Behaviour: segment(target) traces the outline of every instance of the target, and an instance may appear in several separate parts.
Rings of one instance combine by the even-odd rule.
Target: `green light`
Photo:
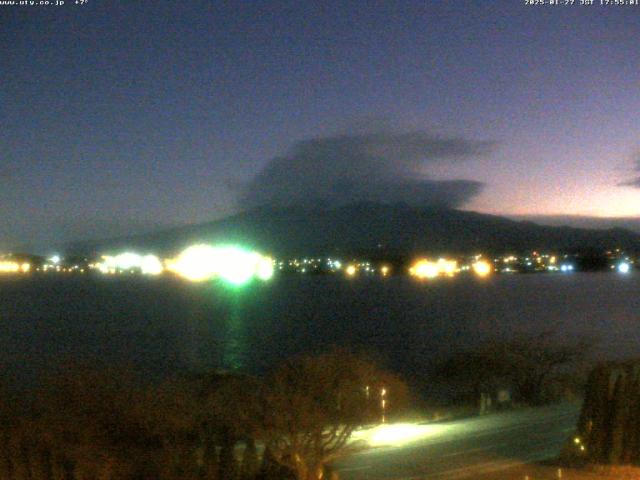
[[[256,252],[250,252],[237,247],[221,247],[216,250],[218,276],[223,280],[234,285],[243,285],[249,282],[253,277],[256,271],[256,266],[261,257]]]

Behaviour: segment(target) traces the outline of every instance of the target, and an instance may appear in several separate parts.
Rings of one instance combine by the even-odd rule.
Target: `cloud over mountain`
[[[637,188],[640,188],[640,177],[638,177],[634,179],[626,182],[624,182],[620,185],[625,186],[629,186]]]
[[[423,132],[398,133],[394,132],[378,132],[378,133],[342,135],[313,139],[300,142],[286,155],[272,159],[260,173],[246,186],[240,199],[240,206],[246,209],[261,206],[321,205],[334,206],[361,201],[373,201],[381,203],[394,203],[403,202],[410,205],[427,206],[457,207],[466,203],[482,190],[483,184],[472,180],[434,180],[428,176],[429,165],[444,162],[459,162],[491,152],[495,146],[493,142],[436,136]]]
[[[634,171],[638,176],[629,180],[624,181],[617,184],[620,186],[640,188],[640,150],[633,155],[633,159],[635,163]]]

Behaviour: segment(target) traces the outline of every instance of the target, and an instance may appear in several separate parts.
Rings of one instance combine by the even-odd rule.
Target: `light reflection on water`
[[[242,297],[244,290],[236,293],[231,300],[230,309],[224,337],[222,363],[223,368],[236,371],[244,369],[249,358],[248,336],[246,321],[242,311]]]

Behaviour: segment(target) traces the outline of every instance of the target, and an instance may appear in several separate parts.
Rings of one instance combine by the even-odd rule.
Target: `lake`
[[[69,360],[134,366],[152,379],[188,369],[220,368],[261,372],[293,353],[324,350],[333,345],[363,347],[386,358],[390,367],[408,377],[419,377],[431,358],[489,339],[552,330],[571,340],[584,335],[598,340],[595,356],[604,358],[640,355],[640,274],[584,273],[568,275],[555,274],[501,275],[483,279],[468,277],[446,278],[422,283],[406,277],[347,279],[329,276],[288,276],[235,289],[216,284],[191,284],[168,278],[114,277],[7,277],[0,279],[0,365],[19,382],[26,382]]]

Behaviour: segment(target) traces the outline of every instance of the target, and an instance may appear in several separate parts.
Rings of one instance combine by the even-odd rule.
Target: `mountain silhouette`
[[[170,229],[150,234],[105,240],[75,243],[67,249],[75,252],[92,253],[125,249],[136,249],[168,254],[174,253],[193,243],[237,243],[279,256],[316,255],[387,254],[402,255],[421,253],[443,254],[502,253],[514,253],[534,250],[564,252],[597,251],[618,248],[628,251],[640,251],[640,234],[619,228],[602,230],[540,225],[529,221],[517,221],[498,216],[459,210],[429,207],[423,208],[399,204],[360,203],[334,208],[260,208],[238,214],[216,221]]]

